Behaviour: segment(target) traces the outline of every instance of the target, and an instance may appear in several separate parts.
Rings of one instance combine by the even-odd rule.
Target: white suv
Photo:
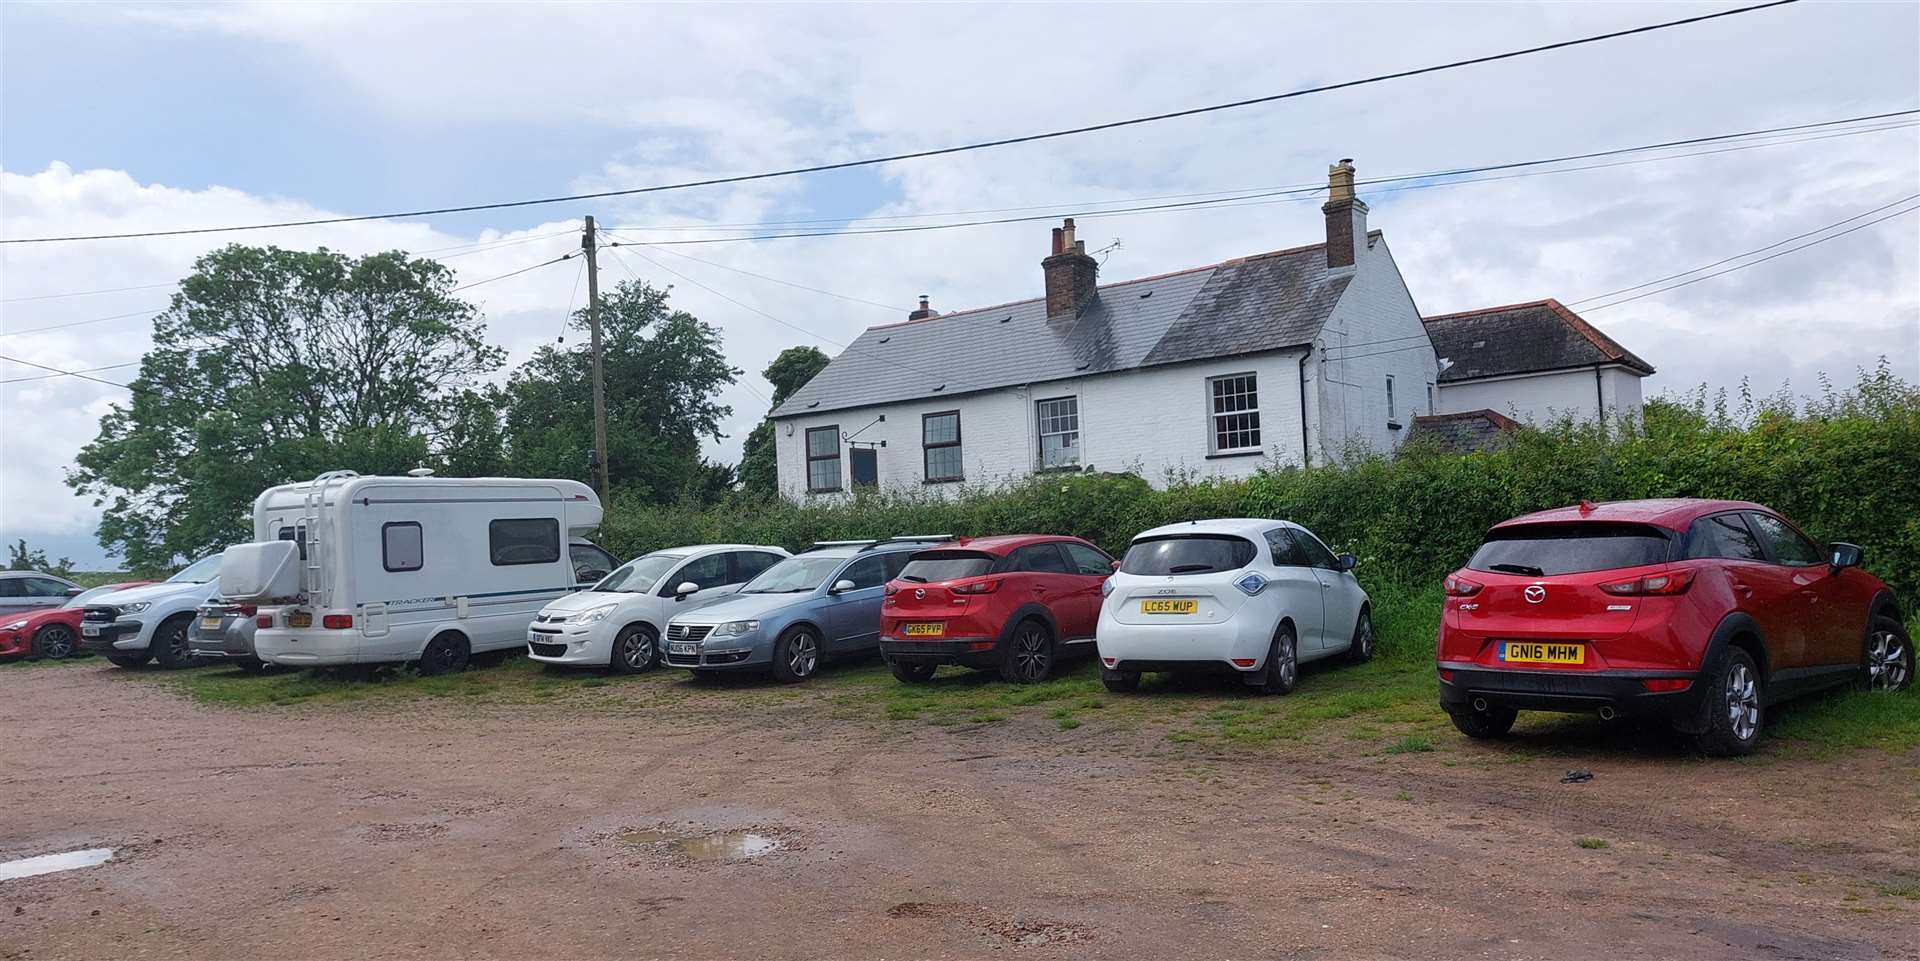
[[[1293,690],[1301,663],[1342,654],[1355,661],[1371,658],[1374,642],[1368,598],[1351,572],[1356,560],[1350,555],[1336,556],[1308,530],[1286,521],[1255,519],[1214,519],[1164,526],[1136,535],[1115,574],[1106,581],[1096,634],[1103,683],[1112,692],[1137,690],[1142,672],[1207,672],[1236,674],[1261,693],[1285,694]]]
[[[218,597],[218,578],[222,555],[217,553],[196,562],[161,583],[126,589],[91,598],[83,611],[80,631],[85,649],[105,656],[119,667],[137,667],[152,659],[167,670],[199,664],[188,647],[189,628],[198,607]]]
[[[619,673],[635,673],[652,669],[661,661],[659,638],[669,618],[734,594],[747,581],[790,554],[785,549],[768,546],[728,544],[685,547],[653,552],[619,567],[590,588],[553,601],[535,615],[528,633],[528,656],[533,660],[551,664],[603,667]]]

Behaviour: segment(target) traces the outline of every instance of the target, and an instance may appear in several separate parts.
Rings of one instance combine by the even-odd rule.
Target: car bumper
[[[110,655],[146,649],[148,643],[143,636],[143,623],[135,621],[116,621],[107,623],[93,622],[83,622],[80,633],[82,647],[91,652]],[[96,633],[88,633],[90,628]]]
[[[356,655],[360,636],[356,631],[347,630],[331,631],[323,629],[263,629],[257,631],[254,638],[255,655],[263,662],[290,667],[339,666],[358,663]]]
[[[189,631],[188,648],[190,654],[197,657],[248,659],[256,658],[251,637],[238,631],[229,630],[213,634],[202,633],[197,625]]]
[[[580,666],[607,666],[611,659],[611,634],[604,635],[591,629],[553,633],[529,631],[527,648],[530,659],[544,663]]]
[[[701,642],[702,646],[696,653],[674,652],[672,642],[663,642],[662,657],[664,665],[678,668],[711,670],[763,669],[772,663],[772,645],[771,641],[753,642],[731,637],[719,641],[707,640]]]
[[[1621,717],[1656,718],[1690,717],[1698,711],[1706,686],[1695,671],[1599,671],[1497,670],[1474,664],[1441,662],[1439,688],[1441,707],[1453,714],[1467,713],[1484,706],[1567,713],[1598,713],[1604,708]],[[1688,682],[1683,690],[1659,691],[1648,689],[1647,681]]]
[[[26,632],[10,632],[0,632],[0,656],[11,656],[28,653],[31,647],[31,639]]]
[[[996,662],[998,637],[966,637],[962,636],[931,640],[882,637],[878,648],[888,661],[906,663],[935,664],[951,664],[977,668],[993,666]]]
[[[1236,618],[1216,624],[1164,624],[1142,625],[1119,624],[1103,617],[1098,627],[1096,644],[1102,665],[1112,670],[1151,672],[1250,672],[1262,670],[1273,642],[1274,624],[1255,624],[1252,618]]]

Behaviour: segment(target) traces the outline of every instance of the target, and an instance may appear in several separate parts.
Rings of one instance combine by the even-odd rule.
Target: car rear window
[[[914,556],[899,575],[900,579],[922,583],[940,582],[978,576],[988,573],[993,566],[995,558],[991,555],[975,551],[945,550],[924,551]]]
[[[1669,558],[1670,538],[1661,528],[1638,524],[1593,522],[1589,523],[1525,525],[1492,530],[1467,565],[1472,570],[1533,576],[1547,576],[1641,566],[1663,562]]]
[[[1130,545],[1119,570],[1124,573],[1153,576],[1212,573],[1239,569],[1251,563],[1257,554],[1257,547],[1247,539],[1231,535],[1209,534],[1191,534],[1139,540]]]

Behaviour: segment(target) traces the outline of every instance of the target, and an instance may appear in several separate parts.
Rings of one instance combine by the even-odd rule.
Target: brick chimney
[[[1343,159],[1329,167],[1329,199],[1323,207],[1326,224],[1326,239],[1327,265],[1330,270],[1354,267],[1359,252],[1366,243],[1368,206],[1356,197],[1354,190],[1355,169],[1351,159]]]
[[[908,314],[908,321],[917,321],[933,316],[937,313],[930,308],[928,295],[922,293],[919,297],[919,307]]]
[[[1098,262],[1085,252],[1084,242],[1074,238],[1075,227],[1073,218],[1066,218],[1062,227],[1054,228],[1052,234],[1052,253],[1042,261],[1045,283],[1047,317],[1073,314],[1097,296],[1097,282]]]

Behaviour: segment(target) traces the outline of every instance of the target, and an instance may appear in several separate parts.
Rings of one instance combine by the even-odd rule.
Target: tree
[[[739,473],[742,490],[752,496],[770,497],[777,493],[777,466],[774,427],[770,419],[765,419],[750,432],[744,443]],[[776,409],[828,365],[832,359],[813,346],[798,346],[783,350],[761,373],[774,387],[771,409]]]
[[[69,558],[62,557],[57,564],[50,562],[45,550],[30,550],[25,539],[19,539],[16,543],[8,545],[9,558],[7,570],[20,571],[32,571],[70,578],[73,574],[73,561]]]
[[[640,282],[621,282],[602,302],[603,365],[606,396],[610,486],[651,503],[672,503],[710,491],[716,480],[700,455],[702,438],[721,439],[720,422],[732,412],[713,398],[740,373],[725,361],[717,330],[690,314],[668,307],[666,291]],[[509,467],[517,473],[591,480],[587,457],[593,446],[591,359],[587,344],[570,347],[544,346],[514,373],[504,391],[504,429]],[[584,308],[573,316],[572,326],[585,331],[589,324]]]
[[[475,307],[453,297],[454,273],[436,262],[391,252],[356,258],[324,249],[309,252],[232,245],[202,256],[155,324],[152,348],[143,359],[130,402],[113,406],[67,476],[68,485],[107,507],[97,534],[103,546],[138,570],[153,571],[251,537],[249,506],[262,489],[334,469],[397,474],[433,458],[436,448],[460,429],[464,401],[478,379],[502,365],[503,351],[488,345]]]

